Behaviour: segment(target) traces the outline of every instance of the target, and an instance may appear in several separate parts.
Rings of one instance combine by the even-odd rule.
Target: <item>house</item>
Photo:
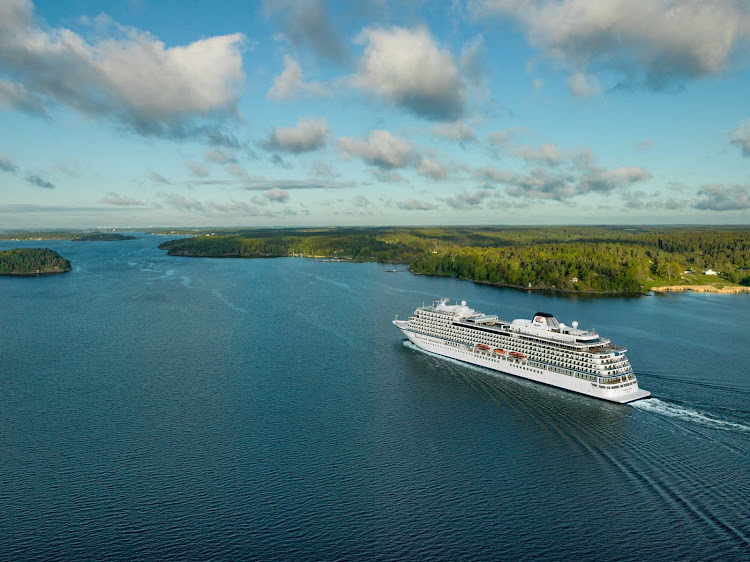
[[[712,269],[709,268],[704,271],[704,275],[711,276],[716,276],[717,274],[717,272]]]
[[[575,283],[579,282],[579,281],[578,277],[574,277],[570,279],[570,282]]]

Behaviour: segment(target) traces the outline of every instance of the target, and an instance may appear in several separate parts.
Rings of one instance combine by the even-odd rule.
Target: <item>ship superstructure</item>
[[[496,315],[487,315],[469,308],[464,300],[459,304],[448,304],[447,298],[427,306],[420,307],[406,320],[394,320],[394,324],[418,347],[431,352],[513,375],[605,400],[623,403],[649,397],[650,393],[639,388],[637,379],[626,356],[626,350],[593,331],[579,330],[576,321],[570,327],[560,323],[550,314],[538,311],[531,320],[517,319],[511,322],[500,320]]]

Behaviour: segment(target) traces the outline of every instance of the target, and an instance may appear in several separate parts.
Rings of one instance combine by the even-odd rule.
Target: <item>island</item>
[[[39,241],[60,240],[83,241],[113,241],[134,240],[139,238],[134,236],[104,231],[94,231],[88,230],[62,230],[58,231],[50,230],[16,230],[0,231],[0,240],[23,241]]]
[[[36,276],[57,274],[69,272],[72,268],[70,262],[52,249],[26,248],[0,251],[0,275],[29,276]]]
[[[750,227],[631,227],[607,226],[567,227],[434,227],[412,228],[348,228],[212,230],[197,236],[166,241],[159,246],[173,256],[225,258],[311,257],[334,261],[397,263],[408,264],[411,273],[451,277],[518,289],[605,294],[642,294],[664,287],[709,285],[719,292],[739,292],[732,287],[750,286]]]
[[[76,235],[71,238],[71,241],[118,241],[135,240],[139,238],[129,235],[125,235],[117,233],[108,233],[93,233]]]

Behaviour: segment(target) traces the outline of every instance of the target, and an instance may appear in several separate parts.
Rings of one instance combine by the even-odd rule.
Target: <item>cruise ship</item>
[[[500,320],[494,315],[486,315],[467,307],[466,301],[450,305],[447,298],[419,308],[406,320],[392,321],[413,344],[426,351],[596,398],[623,404],[650,397],[650,392],[640,389],[636,377],[626,356],[627,351],[592,331],[579,330],[577,321],[568,326],[558,322],[551,313],[537,312],[531,320],[517,318],[511,322]]]

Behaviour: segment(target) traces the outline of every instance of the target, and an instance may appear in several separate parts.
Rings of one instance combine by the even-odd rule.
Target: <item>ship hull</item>
[[[394,323],[406,337],[415,345],[423,350],[471,364],[481,366],[496,371],[602,400],[623,404],[650,397],[652,393],[640,389],[637,385],[618,389],[605,388],[597,383],[534,367],[522,361],[514,361],[510,359],[476,352],[469,346],[458,344],[408,330],[402,322]]]

